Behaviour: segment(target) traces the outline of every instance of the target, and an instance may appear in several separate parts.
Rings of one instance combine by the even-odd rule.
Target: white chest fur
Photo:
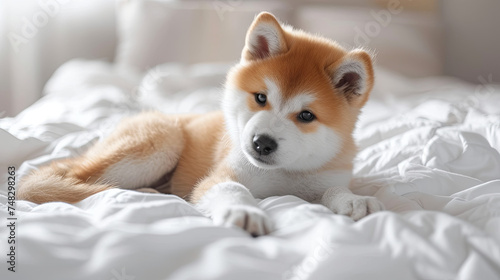
[[[271,196],[294,195],[310,202],[318,202],[322,195],[328,188],[336,186],[343,187],[348,187],[352,176],[351,170],[326,171],[318,172],[308,172],[288,171],[280,169],[275,169],[267,170],[256,167],[249,163],[244,156],[232,157],[231,165],[240,183],[247,187],[255,198],[263,198]]]

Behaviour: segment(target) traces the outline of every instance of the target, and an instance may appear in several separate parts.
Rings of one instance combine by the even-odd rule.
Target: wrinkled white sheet
[[[114,190],[99,193],[77,204],[53,203],[38,205],[24,201],[17,201],[16,273],[7,271],[7,200],[6,196],[7,166],[15,166],[18,178],[33,168],[53,160],[82,153],[93,143],[106,136],[121,118],[152,107],[168,112],[205,111],[216,109],[226,66],[222,65],[186,67],[179,65],[169,65],[156,68],[139,83],[141,76],[100,62],[73,61],[63,66],[47,85],[45,97],[16,117],[0,120],[0,251],[1,257],[0,279],[107,279],[121,280],[144,279],[458,279],[500,279],[500,90],[490,85],[471,86],[452,79],[436,78],[421,80],[410,80],[379,70],[377,87],[361,118],[356,135],[360,149],[355,165],[353,188],[358,193],[378,196],[389,210],[374,214],[355,223],[347,217],[334,215],[323,206],[310,204],[292,196],[271,197],[259,203],[271,216],[275,226],[271,235],[254,239],[238,229],[216,227],[189,204],[175,196]]]

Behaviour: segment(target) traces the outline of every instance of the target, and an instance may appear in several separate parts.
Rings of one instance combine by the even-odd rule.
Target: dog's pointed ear
[[[261,12],[254,20],[247,32],[246,37],[245,46],[243,50],[241,58],[242,62],[263,59],[279,54],[284,53],[288,50],[283,30],[277,19],[272,14],[265,12]]]
[[[338,61],[327,68],[333,84],[336,90],[345,97],[352,106],[360,108],[365,104],[368,99],[369,95],[374,83],[374,74],[371,57],[367,52],[357,49],[348,53]]]

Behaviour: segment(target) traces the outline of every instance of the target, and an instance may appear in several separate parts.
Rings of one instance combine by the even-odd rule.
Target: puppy
[[[211,217],[216,224],[239,227],[256,236],[268,233],[272,226],[266,213],[259,208],[255,198],[284,195],[294,195],[307,201],[321,203],[337,214],[347,215],[357,220],[371,213],[382,210],[383,206],[376,198],[355,195],[349,189],[352,172],[352,162],[357,150],[352,135],[360,110],[366,102],[374,82],[371,56],[362,50],[347,51],[332,41],[281,25],[273,15],[264,12],[257,16],[248,31],[240,62],[228,72],[221,112],[199,115],[166,115],[159,113],[144,113],[123,122],[109,137],[95,145],[81,157],[57,161],[30,174],[22,180],[18,198],[40,203],[55,201],[75,203],[93,194],[112,188],[136,189],[151,188],[185,198]]]

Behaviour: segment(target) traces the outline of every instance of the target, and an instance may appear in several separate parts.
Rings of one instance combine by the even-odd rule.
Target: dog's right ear
[[[277,19],[272,14],[265,12],[261,12],[254,20],[247,32],[245,46],[243,50],[241,58],[242,62],[263,59],[279,54],[284,53],[288,50],[283,30]]]

